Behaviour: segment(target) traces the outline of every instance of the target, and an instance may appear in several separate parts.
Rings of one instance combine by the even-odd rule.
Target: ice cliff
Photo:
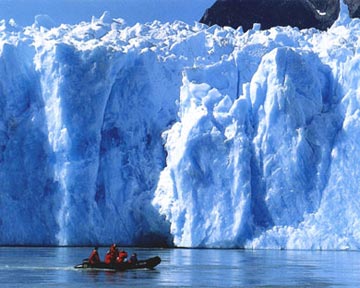
[[[39,16],[33,26],[21,27],[12,21],[0,23],[0,244],[67,245],[107,244],[113,242],[123,245],[172,245],[190,247],[226,247],[304,249],[360,249],[360,184],[357,161],[360,157],[360,21],[348,19],[344,5],[336,23],[326,32],[283,27],[260,31],[257,26],[245,33],[240,29],[210,27],[200,24],[188,25],[181,22],[165,23],[155,22],[130,26],[105,14],[99,19],[72,25],[54,26],[50,19]]]

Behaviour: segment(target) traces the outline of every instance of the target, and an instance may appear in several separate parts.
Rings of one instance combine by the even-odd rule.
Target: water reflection
[[[135,270],[123,272],[88,271],[73,269],[74,265],[81,263],[82,259],[87,257],[92,248],[13,248],[5,247],[0,249],[0,282],[3,287],[47,287],[51,286],[68,287],[117,287],[121,285],[128,287],[249,287],[337,287],[359,287],[360,283],[359,271],[360,267],[359,253],[350,251],[342,252],[283,251],[256,250],[256,251],[209,249],[128,249],[138,253],[140,259],[145,259],[157,255],[163,258],[161,264],[154,270]],[[105,253],[106,248],[100,248],[101,252]]]
[[[164,285],[181,285],[190,287],[197,286],[210,287],[253,287],[268,286],[301,287],[332,287],[338,285],[352,287],[360,285],[360,278],[351,266],[356,265],[359,269],[360,261],[356,260],[356,264],[352,263],[358,256],[358,252],[336,252],[332,251],[326,252],[314,251],[280,251],[258,250],[254,251],[234,250],[211,250],[177,249],[169,251],[169,265],[161,269],[160,283]],[[341,261],[337,261],[340,257]]]

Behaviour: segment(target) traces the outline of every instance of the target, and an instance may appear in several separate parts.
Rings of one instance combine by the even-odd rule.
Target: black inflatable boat
[[[103,262],[98,263],[94,265],[91,265],[88,260],[89,259],[84,259],[82,263],[75,266],[74,267],[74,268],[79,269],[98,270],[111,271],[122,271],[134,269],[152,269],[159,264],[160,264],[161,260],[160,257],[156,256],[145,260],[139,260],[135,263],[129,263],[127,262],[111,264],[107,264]]]

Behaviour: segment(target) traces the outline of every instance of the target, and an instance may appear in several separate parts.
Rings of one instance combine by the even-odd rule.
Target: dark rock
[[[339,0],[217,0],[211,8],[207,9],[200,22],[211,26],[215,24],[222,26],[229,26],[237,29],[240,25],[246,31],[252,28],[254,23],[261,23],[261,29],[267,29],[277,26],[285,26],[298,27],[299,29],[312,28],[316,28],[320,30],[325,30],[331,26],[338,17],[340,9]],[[360,0],[345,0],[345,3],[348,4],[351,17],[359,17],[360,11]]]
[[[345,3],[348,5],[350,17],[353,18],[360,18],[360,0],[345,0]]]

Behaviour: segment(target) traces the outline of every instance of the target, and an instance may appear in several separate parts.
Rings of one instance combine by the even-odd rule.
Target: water
[[[79,263],[90,254],[92,248],[42,248],[4,247],[0,249],[0,287],[116,287],[120,286],[127,287],[360,287],[360,253],[351,251],[338,252],[332,251],[292,251],[260,250],[254,251],[232,250],[164,249],[127,249],[128,253],[137,252],[139,259],[143,259],[158,255],[162,260],[161,264],[153,270],[134,270],[122,272],[86,271],[74,269],[73,266]],[[99,248],[100,255],[102,259],[107,248]]]

